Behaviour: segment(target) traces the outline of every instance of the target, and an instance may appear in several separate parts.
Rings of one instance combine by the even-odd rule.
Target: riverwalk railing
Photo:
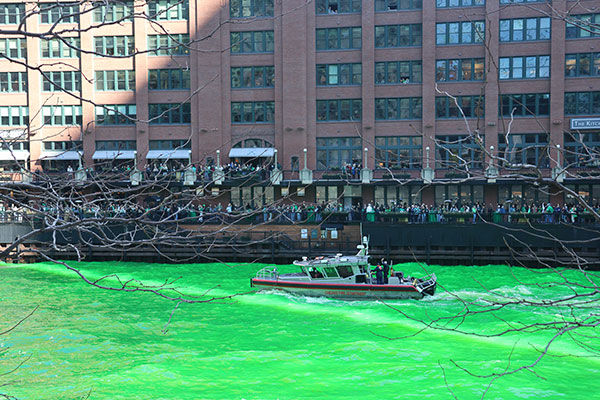
[[[62,220],[68,222],[80,220],[105,218],[126,219],[153,222],[162,221],[193,225],[214,224],[235,224],[244,225],[267,224],[288,225],[295,224],[338,224],[379,223],[410,224],[475,224],[486,223],[509,224],[557,224],[582,225],[600,225],[591,212],[571,213],[531,213],[515,212],[511,213],[493,212],[480,213],[427,211],[418,213],[402,212],[363,212],[353,211],[347,212],[307,210],[299,211],[290,211],[271,209],[240,212],[184,210],[161,210],[142,212],[137,210],[92,212],[68,209],[58,212],[51,210],[41,213],[35,213],[9,209],[0,211],[0,223],[41,223],[45,220]]]

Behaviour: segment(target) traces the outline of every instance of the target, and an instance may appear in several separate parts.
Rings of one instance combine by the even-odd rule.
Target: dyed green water
[[[79,399],[91,390],[92,399],[451,399],[440,365],[444,367],[449,388],[461,399],[479,399],[489,380],[474,378],[450,364],[452,359],[476,373],[498,372],[504,369],[512,350],[512,365],[531,361],[538,355],[532,347],[544,345],[547,334],[521,335],[513,351],[516,336],[493,338],[460,335],[451,332],[429,331],[401,340],[390,340],[379,335],[395,337],[413,334],[423,327],[390,308],[377,302],[352,302],[294,297],[276,294],[252,294],[216,304],[183,305],[176,311],[167,335],[160,333],[174,305],[152,295],[112,293],[92,288],[58,265],[38,264],[0,268],[0,331],[38,305],[40,309],[20,327],[0,339],[0,344],[12,350],[0,360],[0,375],[30,355],[30,359],[16,372],[0,379],[0,385],[8,381],[10,385],[0,389],[22,399]],[[500,379],[490,389],[487,399],[547,398],[586,399],[600,392],[600,382],[593,377],[600,372],[600,359],[565,356],[545,358],[535,370],[544,380],[526,371]],[[232,294],[248,290],[249,279],[261,265],[152,265],[137,263],[87,263],[78,265],[91,277],[114,272],[152,282],[162,282],[165,278],[183,276],[178,285],[190,294],[200,295],[212,288],[215,295]],[[558,297],[559,290],[527,287],[515,281],[514,270],[506,267],[431,267],[442,284],[467,300],[519,293],[529,297]],[[416,317],[451,315],[462,307],[460,302],[442,290],[431,299],[390,303]],[[556,310],[532,310],[521,306],[503,310],[501,316],[512,321],[530,322],[549,318]],[[484,314],[467,325],[483,334],[500,327],[500,320]],[[568,340],[561,340],[552,347],[554,356],[582,352]],[[522,269],[516,273],[523,282],[536,282],[542,277]],[[470,277],[476,277],[495,293],[487,293]],[[409,264],[403,269],[410,273],[419,268]]]

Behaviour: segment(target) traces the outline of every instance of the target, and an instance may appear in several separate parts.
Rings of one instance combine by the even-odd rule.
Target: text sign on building
[[[572,130],[580,129],[600,129],[600,118],[578,118],[576,119],[571,119],[570,125]]]

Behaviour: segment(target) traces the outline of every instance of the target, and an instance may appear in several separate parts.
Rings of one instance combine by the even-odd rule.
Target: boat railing
[[[270,280],[277,280],[279,275],[278,270],[277,272],[277,267],[273,266],[269,267],[267,267],[263,268],[257,272],[256,277],[257,279]]]

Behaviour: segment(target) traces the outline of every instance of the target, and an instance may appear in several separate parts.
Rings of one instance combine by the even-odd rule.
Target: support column
[[[434,141],[436,132],[435,105],[436,92],[435,88],[436,76],[435,72],[436,52],[436,8],[433,3],[426,5],[424,1],[422,12],[422,77],[422,120],[421,133],[423,138],[422,143],[423,148],[427,154],[426,160],[427,164],[426,168],[422,172],[422,178],[426,184],[431,183],[434,177],[434,172],[429,166],[429,150],[433,148],[435,153],[435,143]],[[420,129],[417,125],[416,130]]]

